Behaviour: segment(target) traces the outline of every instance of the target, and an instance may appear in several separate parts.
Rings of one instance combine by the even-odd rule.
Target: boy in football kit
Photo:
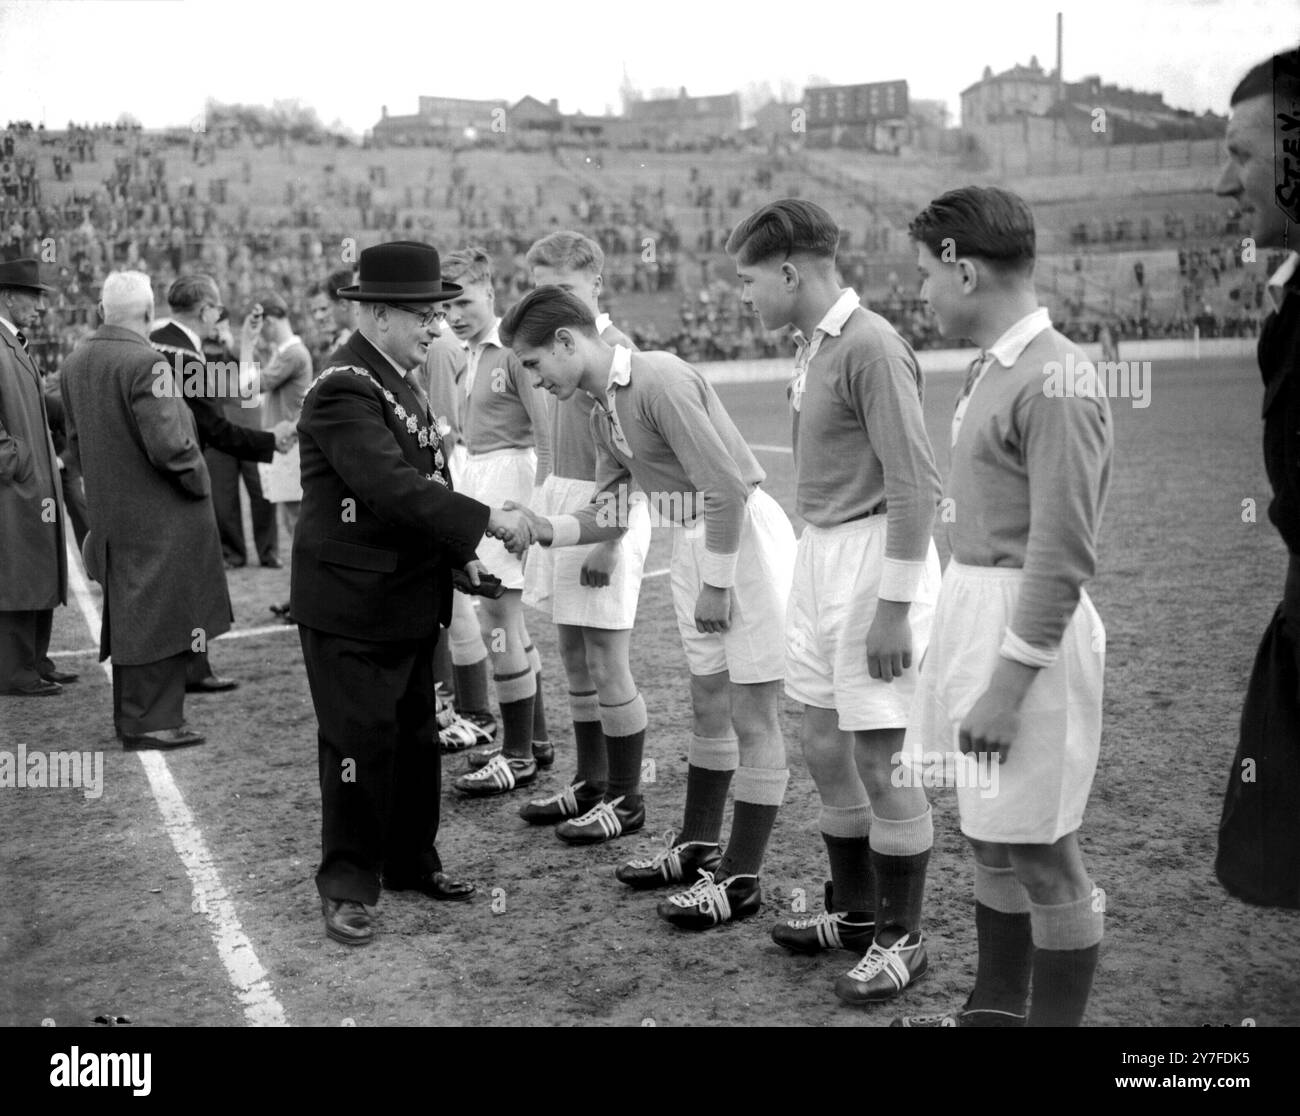
[[[841,288],[834,268],[839,229],[822,207],[798,198],[769,203],[737,225],[726,245],[742,284],[742,302],[755,310],[766,330],[796,325],[799,345],[790,393],[797,512],[807,521],[799,543],[786,625],[786,694],[803,705],[801,742],[822,803],[820,826],[832,868],[825,913],[776,925],[772,938],[792,951],[810,953],[837,947],[863,954],[862,962],[836,981],[835,993],[851,1004],[890,999],[927,970],[928,961],[920,927],[925,874],[934,835],[930,809],[921,785],[895,785],[893,758],[899,752],[938,591],[941,567],[930,535],[941,487],[921,408],[922,376],[911,349],[886,320],[860,306],[856,291]]]
[[[465,289],[447,304],[448,322],[458,339],[467,344],[467,366],[463,380],[463,436],[468,455],[463,468],[460,491],[523,505],[531,498],[539,457],[546,458],[549,434],[543,395],[533,387],[514,353],[499,342],[490,256],[480,248],[472,247],[451,253],[443,262],[443,273]],[[535,781],[539,765],[550,766],[555,754],[548,740],[541,703],[540,660],[526,628],[521,603],[525,572],[519,558],[508,554],[498,539],[484,539],[479,548],[479,559],[500,577],[504,591],[499,598],[482,597],[479,603],[479,626],[490,657],[501,716],[501,749],[470,754],[470,771],[454,780],[455,788],[471,796],[496,796]]]
[[[616,536],[626,516],[631,480],[674,525],[671,579],[679,632],[689,664],[694,717],[683,828],[670,848],[650,860],[635,860],[616,869],[616,878],[634,888],[652,888],[698,877],[691,887],[659,904],[659,916],[682,928],[701,930],[755,913],[762,907],[758,873],[789,775],[777,710],[785,656],[772,634],[783,621],[795,549],[792,527],[777,503],[758,487],[765,476],[706,379],[672,354],[635,352],[602,340],[590,310],[576,297],[555,287],[541,287],[524,297],[504,318],[501,330],[535,380],[562,400],[583,389],[597,398],[591,421],[598,448],[596,496],[580,513],[530,518],[530,535],[545,546],[570,546]],[[733,826],[725,852],[718,851],[723,814],[732,775],[736,775]]]
[[[645,703],[632,678],[629,660],[631,635],[650,536],[650,516],[644,501],[634,503],[622,535],[583,547],[532,550],[526,570],[524,602],[549,613],[556,624],[559,647],[567,675],[578,765],[572,782],[557,795],[525,803],[519,815],[532,824],[557,824],[556,835],[571,844],[597,844],[641,829],[646,821],[640,782],[647,718]],[[596,445],[589,422],[595,401],[586,391],[578,391],[565,400],[549,399],[551,466],[532,502],[532,510],[544,516],[579,512],[595,495]],[[580,299],[595,318],[598,333],[608,344],[635,348],[598,308],[604,258],[599,244],[580,233],[562,229],[535,242],[526,254],[534,285],[554,285]]]
[[[946,491],[954,517],[949,527],[952,557],[945,573],[904,747],[908,760],[935,753],[964,753],[969,763],[997,764],[998,780],[957,779],[961,827],[975,855],[975,917],[979,954],[975,986],[961,1011],[894,1021],[899,1026],[1015,1026],[1027,1023],[1031,1026],[1078,1025],[1084,1014],[1103,930],[1103,905],[1083,863],[1077,837],[1099,756],[1105,630],[1083,587],[1095,572],[1097,533],[1109,482],[1113,440],[1108,400],[1096,390],[1060,390],[1060,368],[1072,358],[1076,368],[1087,363],[1082,351],[1053,328],[1034,291],[1035,232],[1031,212],[1019,197],[1001,189],[968,187],[941,195],[911,223],[923,285],[943,336],[973,340],[983,350],[970,369],[953,421],[951,471]]]

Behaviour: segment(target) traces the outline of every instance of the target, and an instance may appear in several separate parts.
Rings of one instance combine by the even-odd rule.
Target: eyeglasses
[[[447,311],[437,308],[429,310],[397,303],[388,303],[387,305],[411,314],[417,317],[421,327],[426,327],[433,322],[444,322],[447,317]]]

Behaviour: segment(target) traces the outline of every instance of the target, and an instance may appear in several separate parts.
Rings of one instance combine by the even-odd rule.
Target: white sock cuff
[[[830,836],[849,839],[862,839],[868,837],[871,829],[871,808],[868,803],[851,806],[822,806],[819,821],[819,826],[822,833]]]
[[[1100,893],[1090,885],[1089,895],[1079,900],[1063,904],[1044,906],[1032,903],[1030,910],[1032,939],[1035,948],[1060,951],[1087,949],[1100,943],[1104,928],[1104,911]]]
[[[921,854],[931,849],[933,845],[932,809],[927,805],[925,812],[915,818],[899,820],[889,819],[873,814],[870,836],[870,848],[880,854],[894,856],[909,856]]]
[[[536,673],[529,668],[520,673],[504,677],[494,675],[494,681],[498,702],[504,704],[526,699],[534,696],[536,692]]]
[[[789,769],[758,768],[741,766],[736,771],[733,787],[735,801],[754,804],[779,807],[782,803],[789,778]]]
[[[599,715],[605,737],[626,737],[645,730],[648,723],[646,705],[639,692],[634,698],[623,704],[612,706],[601,703],[599,707]]]
[[[976,861],[974,895],[976,902],[1000,913],[1011,914],[1025,914],[1031,911],[1028,893],[1016,877],[1012,867],[996,868],[984,865]]]
[[[689,765],[704,769],[718,771],[735,771],[739,765],[739,742],[737,737],[711,738],[693,735],[688,754]]]
[[[576,723],[601,721],[601,711],[596,691],[577,693],[570,691],[568,696],[571,719]]]

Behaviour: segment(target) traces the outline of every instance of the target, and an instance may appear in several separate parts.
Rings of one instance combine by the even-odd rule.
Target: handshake
[[[288,452],[297,441],[297,429],[295,420],[283,420],[275,425],[272,431],[275,437],[275,443],[276,452],[283,454]]]
[[[492,508],[485,535],[501,540],[509,552],[522,557],[534,542],[548,544],[552,541],[553,533],[550,522],[529,509],[507,500],[500,509]]]

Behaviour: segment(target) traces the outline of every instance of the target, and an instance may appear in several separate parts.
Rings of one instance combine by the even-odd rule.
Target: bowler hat
[[[57,289],[41,282],[38,261],[26,258],[0,262],[0,289],[13,288],[55,293]]]
[[[441,281],[440,256],[434,246],[412,241],[398,241],[367,248],[359,256],[359,282],[355,285],[338,289],[336,293],[339,298],[365,302],[400,302],[423,303],[451,299],[462,293],[462,286]]]

